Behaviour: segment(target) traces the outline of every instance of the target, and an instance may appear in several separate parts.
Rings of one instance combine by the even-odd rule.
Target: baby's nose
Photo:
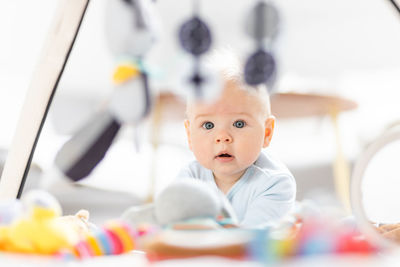
[[[229,134],[225,133],[223,133],[216,136],[215,141],[215,143],[230,143],[232,142],[232,138]]]

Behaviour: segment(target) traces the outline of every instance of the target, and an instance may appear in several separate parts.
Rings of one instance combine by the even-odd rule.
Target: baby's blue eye
[[[203,123],[202,127],[208,130],[212,129],[213,127],[214,129],[214,124],[211,122],[206,122],[204,123]]]
[[[236,121],[233,123],[234,127],[239,128],[243,128],[244,127],[246,123],[244,121],[240,120]]]

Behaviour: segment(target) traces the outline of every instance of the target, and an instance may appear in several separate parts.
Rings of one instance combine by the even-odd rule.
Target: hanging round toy
[[[267,2],[260,1],[252,10],[247,19],[246,24],[246,32],[254,39],[259,42],[267,41],[271,42],[271,41],[275,40],[278,34],[279,24],[279,14],[277,9],[271,4]]]
[[[190,75],[189,82],[194,89],[196,98],[204,98],[203,85],[208,79],[204,73],[200,72],[201,69],[200,64],[200,56],[209,50],[212,42],[211,32],[205,22],[196,15],[198,10],[198,1],[196,0],[194,2],[194,16],[183,24],[180,28],[179,33],[179,37],[180,43],[183,49],[194,57],[194,62],[193,73]]]
[[[270,52],[272,44],[278,33],[279,15],[277,10],[273,5],[268,2],[263,1],[259,1],[252,10],[246,24],[246,31],[256,42],[257,49],[248,59],[245,65],[244,74],[246,83],[250,85],[255,86],[262,84],[267,84],[270,91],[272,89],[276,74],[276,62],[271,52]]]
[[[268,82],[274,75],[276,68],[276,64],[275,60],[271,54],[264,50],[260,49],[250,56],[245,65],[244,75],[246,83],[253,86]]]
[[[195,56],[199,56],[209,50],[211,43],[211,34],[209,29],[205,23],[199,18],[195,16],[191,19],[183,24],[180,29],[179,33],[179,37],[181,45],[182,45],[183,49]]]

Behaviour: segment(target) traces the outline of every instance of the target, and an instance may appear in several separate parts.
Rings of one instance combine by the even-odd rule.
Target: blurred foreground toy
[[[0,203],[0,226],[7,225],[14,221],[17,218],[21,215],[22,211],[22,205],[19,200],[15,199],[6,201]]]
[[[35,191],[28,192],[23,198],[22,203],[24,212],[19,218],[15,218],[9,225],[2,225],[0,228],[0,249],[5,251],[26,253],[45,254],[53,254],[57,252],[61,249],[67,249],[79,240],[79,234],[74,229],[74,222],[67,223],[55,220],[61,215],[61,208],[57,200],[49,194],[43,191]]]
[[[135,206],[130,208],[123,213],[121,218],[132,225],[137,226],[143,224],[150,224],[173,228],[198,229],[214,229],[226,225],[237,225],[238,223],[236,216],[228,200],[221,194],[209,187],[203,182],[187,178],[189,179],[178,181],[170,185],[161,192],[155,200],[153,204],[149,204],[142,206]]]
[[[323,216],[314,213],[303,216],[296,214],[296,220],[291,224],[284,224],[266,229],[256,231],[255,238],[249,247],[249,252],[252,258],[258,261],[265,262],[272,262],[295,257],[303,257],[328,254],[360,254],[369,255],[377,253],[381,248],[371,243],[352,225],[345,220],[341,219]]]
[[[183,231],[170,229],[163,232],[144,243],[143,249],[146,253],[147,258],[151,261],[155,261],[173,259],[206,256],[216,256],[237,259],[243,259],[248,258],[248,247],[254,237],[253,233],[251,231],[239,229],[221,230],[187,230]]]
[[[203,256],[218,256],[239,259],[249,259],[264,263],[275,263],[297,257],[306,257],[320,255],[355,254],[372,255],[380,251],[379,247],[372,244],[362,236],[360,232],[342,219],[325,217],[306,209],[305,214],[296,214],[293,220],[287,221],[261,229],[241,229],[197,230],[181,231],[170,229],[165,230],[146,242],[143,247],[150,261],[154,261]]]
[[[97,226],[89,222],[89,212],[86,210],[80,209],[75,215],[71,215],[63,216],[56,218],[55,219],[58,224],[67,225],[69,226],[67,227],[72,227],[74,231],[78,234],[80,239],[84,238],[86,235],[93,231],[97,229]]]
[[[93,224],[89,222],[89,212],[85,210],[81,210],[72,216],[61,216],[61,207],[57,200],[51,195],[44,191],[34,190],[24,195],[21,201],[22,211],[20,216],[14,218],[7,223],[0,223],[0,251],[30,254],[48,255],[60,258],[84,258],[105,255],[114,255],[124,253],[133,250],[136,246],[136,240],[139,235],[132,227],[119,220],[109,222],[101,227],[97,227]],[[0,214],[4,214],[9,208],[0,210]]]
[[[116,255],[131,251],[136,248],[136,240],[138,235],[136,231],[130,226],[126,224],[121,221],[113,221],[106,224],[102,227],[98,228],[91,232],[87,234],[85,238],[76,243],[73,248],[73,254],[80,258],[85,258],[104,255]]]

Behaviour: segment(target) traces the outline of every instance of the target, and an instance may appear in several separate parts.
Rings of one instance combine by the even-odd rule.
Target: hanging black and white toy
[[[116,87],[107,105],[100,110],[63,145],[56,155],[55,164],[59,171],[73,181],[78,181],[88,176],[105,155],[112,144],[120,129],[125,124],[136,124],[149,113],[151,106],[151,99],[147,72],[143,66],[143,58],[153,44],[157,34],[154,25],[155,18],[151,10],[150,1],[144,0],[110,0],[106,10],[106,35],[109,47],[115,56],[123,60],[116,68],[113,78]]]
[[[267,84],[270,91],[275,78],[277,68],[275,59],[270,51],[272,44],[278,33],[279,15],[277,10],[271,3],[264,1],[259,1],[252,10],[248,18],[246,26],[246,31],[256,42],[256,50],[246,61],[244,69],[244,77],[247,84],[254,86],[262,84]]]
[[[200,61],[200,56],[207,52],[210,49],[212,41],[211,31],[205,22],[197,15],[196,16],[198,6],[196,1],[195,9],[194,11],[195,15],[181,26],[179,32],[179,40],[182,47],[185,51],[191,54],[194,58],[194,66],[193,73],[190,78],[190,83],[194,88],[196,97],[200,98],[203,97],[203,86],[207,80],[207,75],[201,72]]]

